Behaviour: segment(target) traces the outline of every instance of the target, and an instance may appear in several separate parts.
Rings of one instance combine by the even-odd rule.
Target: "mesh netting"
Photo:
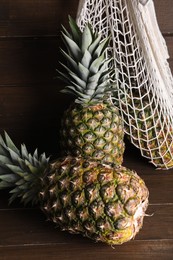
[[[168,169],[173,167],[173,84],[172,75],[167,61],[168,57],[167,47],[158,27],[153,0],[80,0],[77,18],[78,24],[82,30],[86,23],[90,22],[97,31],[105,37],[111,35],[110,45],[106,55],[113,57],[113,65],[115,69],[115,73],[116,89],[114,97],[119,107],[125,126],[125,131],[132,143],[140,149],[142,155],[147,158],[158,168]]]

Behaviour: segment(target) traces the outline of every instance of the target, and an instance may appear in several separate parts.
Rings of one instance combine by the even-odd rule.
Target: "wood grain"
[[[67,1],[61,0],[24,0],[0,0],[0,37],[7,37],[35,35],[56,35],[62,23],[67,25],[67,15],[69,14],[75,18],[78,4],[78,0],[65,0]],[[172,15],[173,11],[172,0],[154,0],[155,7],[158,20],[160,27],[163,33],[173,33]]]
[[[59,62],[62,58],[59,51],[59,47],[62,43],[60,37],[56,36],[57,37],[29,38],[14,38],[10,40],[6,39],[0,40],[0,79],[0,86],[12,85],[14,86],[19,85],[32,84],[37,85],[41,87],[44,83],[54,84],[58,85],[56,68],[57,69],[60,67]],[[170,57],[169,62],[171,68],[173,72],[173,37],[166,36],[165,39],[167,44]]]
[[[154,0],[154,3],[156,11],[156,15],[158,20],[159,26],[163,34],[167,34],[172,35],[173,33],[173,25],[172,21],[173,9],[172,0]]]
[[[61,24],[68,26],[68,13],[75,18],[78,4],[78,0],[1,0],[0,5],[0,133],[6,130],[18,146],[24,142],[32,153],[37,146],[40,152],[45,151],[52,159],[59,155],[58,134],[62,113],[72,100],[59,92],[63,85],[56,77],[56,70],[59,66],[58,61],[61,57],[59,52]],[[86,260],[122,260],[127,259],[142,260],[173,260],[173,170],[165,171],[156,171],[146,159],[141,157],[140,152],[126,141],[126,150],[123,164],[127,167],[135,170],[144,180],[150,192],[150,202],[147,212],[149,216],[145,217],[143,227],[135,239],[121,246],[116,246],[115,249],[101,243],[96,243],[78,235],[72,235],[62,232],[51,223],[46,221],[45,217],[38,207],[33,208],[29,206],[25,208],[18,201],[8,206],[8,191],[0,191],[0,260],[77,260],[81,259]],[[173,72],[173,9],[172,0],[154,0],[159,25],[167,44],[170,56],[169,63]]]
[[[78,260],[83,259],[92,260],[94,259],[103,260],[107,259],[112,260],[116,259],[121,260],[126,260],[130,258],[136,260],[151,260],[149,259],[158,260],[172,260],[173,249],[173,242],[169,240],[159,241],[138,241],[137,243],[133,242],[131,244],[127,244],[123,246],[118,246],[113,249],[113,248],[102,245],[85,242],[78,244],[73,245],[73,240],[72,238],[70,245],[67,243],[60,244],[38,245],[32,246],[32,250],[30,246],[15,246],[4,248],[0,251],[0,259],[9,259],[8,256],[10,256],[10,260],[44,260],[48,259],[53,260],[69,260],[73,259]]]
[[[74,1],[69,0],[63,1],[65,0],[41,0],[43,1],[37,0],[1,0],[0,3],[0,37],[5,37],[26,36],[24,37],[32,36],[57,35],[57,33],[60,28],[62,23],[67,25],[67,16],[70,15],[75,18],[76,17],[76,13],[78,2],[78,0],[72,0]]]

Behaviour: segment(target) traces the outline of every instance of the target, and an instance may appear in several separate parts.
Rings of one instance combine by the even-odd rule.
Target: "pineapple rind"
[[[148,203],[148,191],[142,179],[134,172],[122,166],[116,167],[112,165],[102,164],[98,161],[76,157],[69,156],[61,158],[50,164],[44,153],[39,157],[37,150],[31,155],[23,144],[20,151],[17,149],[7,134],[5,134],[5,141],[0,135],[0,150],[1,154],[0,173],[0,189],[7,188],[11,189],[10,193],[11,195],[10,202],[19,197],[24,204],[30,202],[39,204],[47,216],[63,230],[67,230],[71,233],[79,233],[96,241],[101,241],[111,245],[121,244],[128,241],[134,237],[142,226],[143,220]]]
[[[124,139],[123,124],[122,120],[119,114],[119,110],[109,102],[104,102],[96,105],[85,107],[81,105],[72,104],[69,109],[66,110],[62,119],[62,123],[60,133],[60,142],[63,153],[63,155],[70,154],[74,156],[78,156],[79,155],[85,158],[89,158],[90,157],[96,160],[106,163],[114,163],[118,165],[121,165],[123,161],[123,155],[125,147],[123,140]]]
[[[70,233],[81,234],[97,241],[101,241],[111,245],[121,244],[128,241],[134,237],[142,226],[145,213],[148,203],[148,191],[142,179],[134,172],[122,166],[116,167],[101,164],[97,161],[90,159],[88,160],[81,157],[76,157],[68,156],[51,164],[43,181],[43,190],[40,194],[41,198],[43,211],[47,214],[48,218],[54,222],[63,230],[69,231]]]
[[[142,102],[142,106],[138,98],[134,99],[133,98],[133,102],[135,107],[136,116],[137,120],[133,119],[135,118],[133,108],[129,109],[129,112],[123,114],[124,122],[124,129],[128,136],[130,140],[136,147],[140,149],[142,156],[148,158],[153,165],[158,169],[169,169],[173,167],[173,161],[172,157],[173,151],[173,142],[172,137],[173,131],[168,125],[167,118],[160,117],[154,107],[152,109],[149,105],[149,101],[146,96]],[[132,100],[128,98],[128,103],[132,105]]]

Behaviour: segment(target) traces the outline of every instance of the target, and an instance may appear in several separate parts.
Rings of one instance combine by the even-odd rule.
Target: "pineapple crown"
[[[88,23],[82,32],[74,20],[69,16],[69,22],[71,33],[68,32],[63,26],[62,37],[66,47],[67,51],[60,49],[67,62],[67,66],[61,63],[66,72],[67,73],[59,72],[60,78],[68,84],[61,92],[72,94],[76,96],[75,102],[85,105],[89,103],[93,103],[98,102],[103,100],[107,93],[110,93],[111,87],[109,80],[109,76],[112,71],[107,67],[111,59],[106,59],[105,52],[109,42],[109,38],[102,40],[100,39],[102,38],[101,34],[94,33],[92,26]]]
[[[30,153],[29,154],[25,145],[21,145],[20,151],[14,144],[7,133],[5,133],[5,139],[0,134],[0,189],[10,188],[11,197],[9,201],[10,203],[17,198],[20,198],[22,203],[26,204],[32,201],[32,204],[36,204],[39,199],[38,195],[40,190],[41,183],[41,179],[43,176],[44,172],[48,165],[49,160],[44,153],[39,156],[37,149],[35,151],[32,156]]]

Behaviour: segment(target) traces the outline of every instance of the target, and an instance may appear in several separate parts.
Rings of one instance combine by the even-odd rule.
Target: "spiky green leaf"
[[[84,52],[84,54],[82,58],[80,63],[86,68],[89,68],[90,65],[92,60],[92,57],[89,51],[86,49]]]
[[[92,33],[90,28],[88,24],[87,24],[84,29],[83,33],[82,34],[82,39],[81,48],[83,54],[87,48],[88,49],[92,42]]]
[[[4,181],[0,181],[0,189],[3,189],[10,188],[14,186],[14,184]]]
[[[16,197],[20,195],[20,190],[19,186],[17,186],[8,193],[14,193],[14,194]]]
[[[96,38],[89,47],[88,50],[91,54],[92,56],[93,54],[93,53],[98,47],[100,43],[102,35],[101,37],[101,33],[100,36],[99,34],[97,38],[96,36]]]
[[[80,85],[84,90],[86,87],[86,82],[79,77],[75,74],[71,72],[69,72],[70,76],[74,79],[77,84],[78,85]]]
[[[0,154],[4,154],[2,155],[7,156],[9,155],[8,149],[7,151],[5,143],[3,144],[4,143],[0,143]]]
[[[38,149],[36,148],[33,154],[34,161],[38,162]]]
[[[63,33],[61,34],[63,34],[63,38],[65,41],[66,42],[69,53],[71,53],[73,57],[77,60],[79,60],[81,57],[82,56],[81,51],[79,47],[76,43]]]
[[[10,156],[12,161],[17,162],[18,162],[19,154],[14,151],[13,150],[9,148],[9,150],[8,148],[9,154]]]
[[[87,82],[90,72],[90,70],[84,66],[84,65],[79,62],[78,67],[78,71],[79,75],[83,81]]]
[[[97,87],[97,82],[92,82],[87,84],[87,87],[85,91],[89,96],[89,92],[90,93],[94,93]],[[90,91],[91,91],[92,92],[90,92]]]
[[[4,175],[0,175],[0,180],[3,181],[10,183],[14,183],[17,179],[17,177],[13,174],[6,174]]]
[[[21,154],[23,159],[29,158],[28,157],[29,155],[27,149],[25,145],[23,145],[25,144],[21,145]]]
[[[12,163],[11,162],[10,158],[7,157],[3,155],[0,155],[0,164],[5,165]]]
[[[37,149],[34,151],[33,155],[29,154],[25,145],[21,145],[21,151],[16,147],[10,137],[5,133],[5,140],[0,135],[0,146],[4,148],[0,150],[0,189],[9,188],[13,188],[10,192],[11,195],[10,200],[11,203],[15,198],[20,198],[25,203],[30,201],[34,203],[38,201],[38,194],[40,190],[40,178],[42,178],[45,170],[48,165],[49,159],[45,157],[45,153],[39,156]],[[31,194],[26,200],[23,199],[28,192]]]
[[[5,131],[5,138],[7,147],[14,151],[15,152],[19,155],[20,155],[19,149],[17,148],[7,133]]]
[[[72,67],[76,72],[78,68],[77,65],[77,64],[74,59],[73,60],[71,56],[67,54],[68,53],[63,50],[61,50],[61,51],[63,55],[67,61],[68,62],[69,62]]]
[[[20,175],[22,174],[23,176],[23,172],[22,172],[20,167],[16,165],[8,164],[5,165],[11,170],[11,171],[17,175],[21,176]]]
[[[67,62],[67,65],[62,65],[65,69],[67,73],[60,73],[61,78],[68,84],[62,92],[67,93],[71,93],[77,97],[75,102],[85,105],[93,101],[92,99],[96,100],[98,97],[98,102],[101,100],[107,91],[105,88],[110,84],[106,82],[110,74],[109,61],[107,61],[105,55],[109,40],[108,38],[101,40],[103,35],[95,33],[93,28],[89,23],[85,25],[83,32],[80,29],[74,20],[70,18],[69,21],[71,32],[73,34],[70,34],[63,29],[64,33],[62,34],[67,50],[62,52]]]
[[[29,169],[31,173],[32,173],[37,175],[38,171],[38,168],[32,165],[30,162],[26,161],[25,161],[27,166],[28,166]]]
[[[5,141],[4,140],[0,134],[0,145],[4,147],[6,147]]]
[[[82,98],[82,100],[86,100],[84,99],[88,100],[89,96],[88,98],[88,95],[85,94],[80,92],[81,91],[77,91],[77,89],[73,89],[73,87],[71,88],[69,87],[68,89],[64,89],[63,92],[64,93],[70,93],[75,95],[80,98]]]
[[[60,74],[59,79],[61,79],[68,84],[71,82],[71,78],[70,78],[69,74],[63,73],[64,72],[59,72],[59,76]]]
[[[73,37],[73,39],[79,46],[81,39],[81,35],[82,35],[81,31],[77,25],[74,19],[70,16],[69,17],[69,23]]]
[[[95,92],[95,88],[91,89],[92,88],[88,88],[85,92],[90,98]]]
[[[24,179],[20,179],[15,183],[19,188],[22,184],[23,185],[26,183]]]
[[[101,76],[101,74],[100,70],[95,74],[93,75],[88,78],[88,83],[91,83],[98,84],[98,82]],[[88,85],[87,83],[87,87],[88,89]]]
[[[104,62],[105,57],[104,57],[103,53],[102,55],[95,59],[92,63],[90,67],[90,69],[91,73],[96,74],[98,71],[102,63],[103,62]]]
[[[67,86],[68,87],[64,89],[60,92],[65,93],[69,93],[69,91],[72,91],[73,94],[75,91],[80,91],[78,92],[83,93],[83,89],[76,84],[76,86]],[[74,83],[72,84],[74,85]]]
[[[105,38],[98,46],[94,52],[93,56],[96,57],[98,57],[102,55],[105,51],[108,45],[109,39],[110,38]]]
[[[66,36],[67,35],[70,39],[74,40],[73,39],[72,35],[66,30],[66,28],[62,25],[61,24],[62,30]]]

